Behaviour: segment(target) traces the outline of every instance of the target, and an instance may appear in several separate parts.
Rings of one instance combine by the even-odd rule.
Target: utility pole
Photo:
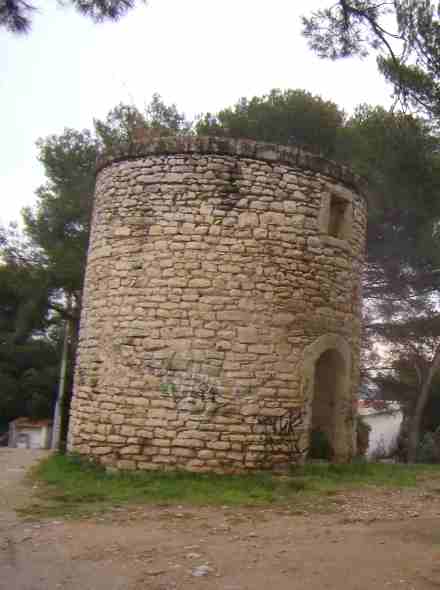
[[[54,414],[52,432],[51,449],[58,451],[60,447],[61,429],[64,408],[65,388],[67,372],[68,355],[71,327],[71,323],[68,317],[64,322],[64,332],[62,353],[60,371],[59,382]],[[71,307],[71,302],[70,297],[68,297],[67,306],[67,311],[70,315]]]

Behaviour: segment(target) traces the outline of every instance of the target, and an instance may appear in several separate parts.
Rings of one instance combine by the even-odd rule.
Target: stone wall
[[[333,349],[341,360],[334,369],[333,415],[329,418],[335,460],[349,460],[353,451],[353,407],[359,382],[360,282],[366,227],[366,206],[361,183],[349,170],[298,149],[238,140],[182,137],[140,141],[120,154],[103,158],[99,165],[69,434],[69,448],[121,469],[179,468],[231,472],[264,468],[280,468],[304,458],[312,422],[311,409],[315,393],[314,368],[323,352]]]

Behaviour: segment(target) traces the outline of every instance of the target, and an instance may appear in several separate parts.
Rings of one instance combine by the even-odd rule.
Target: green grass
[[[367,486],[382,486],[401,487],[416,486],[418,482],[428,477],[440,477],[440,466],[357,463],[346,465],[316,464],[294,467],[290,475],[280,476],[264,473],[237,475],[196,474],[185,472],[131,472],[109,473],[102,468],[70,455],[53,455],[41,463],[32,474],[34,481],[40,482],[40,504],[30,507],[26,514],[47,515],[78,515],[102,510],[114,506],[143,503],[247,506],[278,504],[300,507],[307,500],[319,505],[319,500],[336,494],[340,491]]]
[[[354,462],[349,464],[340,464],[320,463],[294,467],[292,471],[292,477],[304,477],[307,481],[316,491],[328,489],[341,489],[349,487],[361,487],[365,485],[373,486],[403,488],[408,487],[413,487],[427,478],[440,476],[440,465],[431,465],[411,464],[413,465],[378,463]]]

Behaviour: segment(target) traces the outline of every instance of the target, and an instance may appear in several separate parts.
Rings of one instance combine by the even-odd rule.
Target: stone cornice
[[[96,168],[97,174],[104,168],[116,162],[150,156],[154,156],[178,154],[210,154],[232,156],[243,158],[249,158],[281,165],[292,166],[328,176],[342,183],[368,199],[367,183],[365,179],[357,175],[348,167],[307,151],[301,147],[280,145],[276,144],[251,140],[209,136],[174,135],[166,136],[154,136],[147,132],[139,134],[133,142],[121,145],[118,149],[104,152],[98,157]]]

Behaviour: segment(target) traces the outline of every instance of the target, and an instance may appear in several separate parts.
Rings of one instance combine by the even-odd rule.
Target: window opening
[[[344,239],[345,220],[348,206],[348,201],[338,198],[332,194],[330,202],[329,221],[328,234],[333,237],[340,239]]]

